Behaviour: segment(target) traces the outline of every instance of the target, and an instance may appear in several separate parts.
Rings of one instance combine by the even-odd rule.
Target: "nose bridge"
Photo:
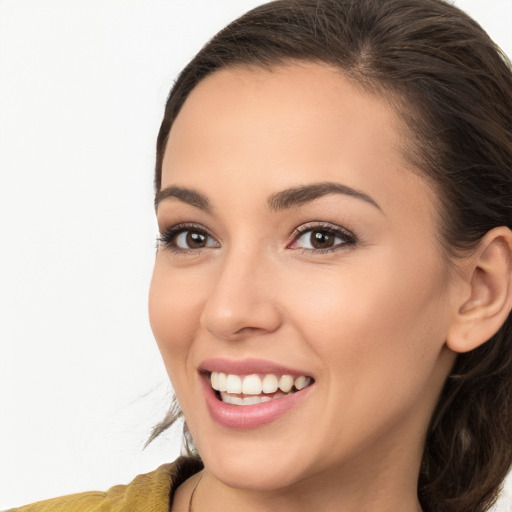
[[[208,331],[217,337],[225,339],[239,339],[249,335],[261,334],[274,331],[280,325],[280,317],[270,284],[272,273],[272,263],[263,251],[254,249],[253,245],[239,243],[229,249],[219,263],[218,272],[214,279],[201,316],[201,323]]]

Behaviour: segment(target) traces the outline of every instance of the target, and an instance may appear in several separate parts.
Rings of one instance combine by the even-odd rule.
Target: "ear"
[[[465,283],[463,296],[459,302],[456,317],[449,330],[447,338],[447,346],[455,352],[462,353],[470,351],[484,343],[496,333],[506,320],[512,308],[512,231],[506,227],[502,226],[491,230],[483,238],[477,250],[470,256],[466,258],[463,272]]]

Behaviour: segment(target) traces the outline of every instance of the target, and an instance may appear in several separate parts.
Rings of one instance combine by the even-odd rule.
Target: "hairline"
[[[455,260],[464,254],[452,247],[443,232],[443,228],[446,224],[446,208],[442,186],[427,172],[428,163],[423,161],[424,150],[417,129],[410,125],[421,117],[420,109],[411,98],[414,94],[411,88],[399,87],[395,84],[391,85],[384,80],[365,76],[364,67],[360,66],[347,69],[335,61],[321,58],[306,57],[275,56],[264,60],[253,58],[223,64],[209,71],[197,81],[189,91],[172,119],[164,142],[161,147],[162,152],[159,173],[159,188],[155,191],[156,195],[161,190],[163,163],[169,137],[173,126],[185,104],[194,90],[204,81],[220,72],[231,71],[273,72],[291,66],[300,66],[306,64],[316,64],[327,68],[347,79],[361,94],[378,98],[387,106],[397,122],[395,126],[400,144],[395,148],[408,165],[407,169],[424,180],[428,187],[435,208],[436,238],[437,244],[449,264],[450,269],[449,276],[455,268]]]

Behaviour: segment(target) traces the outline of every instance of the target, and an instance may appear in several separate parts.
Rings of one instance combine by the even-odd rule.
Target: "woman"
[[[169,97],[157,144],[155,203],[160,235],[150,296],[150,322],[199,457],[185,458],[108,492],[79,495],[19,510],[230,510],[487,511],[512,463],[511,403],[512,211],[512,79],[509,65],[476,22],[442,0],[281,0],[255,9],[220,32],[183,71]],[[180,414],[174,409],[154,434],[164,430]]]

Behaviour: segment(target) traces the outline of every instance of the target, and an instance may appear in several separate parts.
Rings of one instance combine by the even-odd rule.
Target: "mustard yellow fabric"
[[[163,465],[154,471],[146,474],[139,475],[130,483],[126,485],[117,485],[105,492],[95,491],[80,493],[42,501],[10,510],[5,512],[169,512],[173,493],[178,486],[190,476],[201,469],[202,465],[199,460],[188,457],[181,457],[173,463]]]

